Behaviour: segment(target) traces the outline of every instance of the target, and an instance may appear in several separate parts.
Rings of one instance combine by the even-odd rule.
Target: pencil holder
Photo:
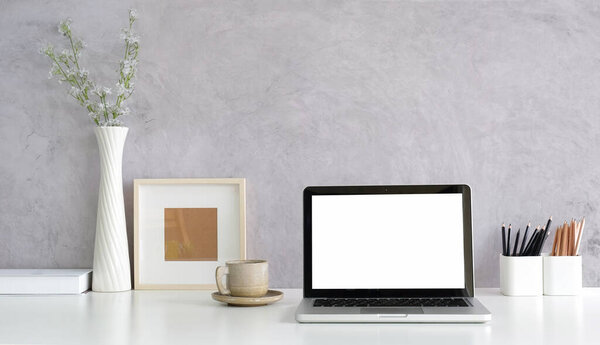
[[[541,296],[543,292],[543,264],[541,256],[508,256],[500,255],[500,277],[501,293],[508,296]]]
[[[543,263],[544,295],[579,295],[582,288],[582,256],[543,256]]]

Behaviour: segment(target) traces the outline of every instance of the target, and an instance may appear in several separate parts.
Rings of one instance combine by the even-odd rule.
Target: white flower
[[[119,82],[117,83],[116,84],[116,91],[118,95],[124,94],[127,90],[123,84]]]
[[[127,29],[122,29],[122,31],[120,35],[120,38],[124,40],[131,45],[139,43],[140,36],[134,34],[131,30]]]
[[[62,34],[63,35],[67,35],[67,34],[69,31],[70,33],[72,20],[69,18],[67,18],[59,23],[58,28],[58,32]]]
[[[49,72],[48,79],[50,79],[57,75],[61,74],[60,73],[59,66],[54,63],[51,68]]]
[[[123,122],[119,119],[118,118],[116,119],[111,119],[107,120],[104,124],[104,126],[122,126]]]
[[[77,97],[80,95],[81,91],[82,90],[76,87],[71,87],[70,91],[69,92],[72,96]]]
[[[101,96],[102,92],[101,88],[97,87],[99,86],[93,85],[90,91],[94,94],[98,96]]]
[[[137,70],[137,56],[139,48],[139,37],[131,30],[138,15],[136,9],[130,9],[129,14],[129,24],[127,28],[122,30],[121,38],[127,42],[124,60],[120,61],[119,82],[112,88],[99,86],[89,79],[89,71],[80,67],[81,50],[86,46],[85,42],[73,36],[71,28],[72,20],[68,18],[58,24],[58,32],[67,37],[72,49],[64,49],[59,54],[51,44],[47,44],[40,49],[40,53],[48,56],[52,62],[52,66],[48,73],[48,78],[56,77],[59,83],[66,82],[70,88],[68,93],[76,98],[79,104],[83,106],[88,116],[99,126],[122,126],[121,117],[130,114],[130,109],[125,106],[126,99],[133,91],[134,85],[133,81]],[[110,103],[107,96],[112,94],[113,88],[117,94]]]
[[[89,71],[86,70],[86,69],[82,69],[78,71],[78,75],[79,77],[84,79],[88,77],[89,75]]]
[[[53,53],[54,47],[51,43],[47,43],[45,46],[41,47],[40,52],[40,54],[50,55]]]
[[[129,37],[128,43],[129,42],[131,44],[135,44],[139,43],[139,41],[140,37],[138,35],[134,35],[132,33]]]
[[[128,59],[121,62],[123,66],[122,69],[123,74],[126,75],[130,74],[135,72],[137,64],[137,61],[135,60]]]
[[[59,55],[59,58],[63,59],[67,59],[73,57],[73,55],[71,51],[66,49],[63,49]]]

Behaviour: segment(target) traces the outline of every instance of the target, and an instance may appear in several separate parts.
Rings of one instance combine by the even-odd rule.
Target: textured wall
[[[124,156],[124,180],[129,231],[132,227],[132,180],[136,178],[191,177],[247,177],[248,249],[250,256],[270,259],[273,286],[298,288],[301,284],[301,191],[305,185],[469,183],[473,188],[476,274],[477,286],[498,286],[499,225],[504,221],[523,226],[529,219],[540,224],[551,214],[558,220],[586,215],[588,223],[583,246],[585,285],[600,285],[600,78],[600,8],[596,1],[422,2],[392,1],[138,1],[3,1],[0,9],[0,267],[91,267],[99,172],[98,152],[89,119],[55,82],[46,79],[49,62],[36,52],[43,41],[60,42],[55,23],[67,15],[74,19],[74,30],[88,42],[84,61],[95,77],[113,86],[116,64],[123,52],[118,37],[130,6],[139,9],[142,40],[140,73],[127,124],[131,128]]]

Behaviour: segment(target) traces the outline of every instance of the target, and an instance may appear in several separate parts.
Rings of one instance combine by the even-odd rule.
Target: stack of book
[[[0,294],[81,294],[91,288],[92,269],[0,269]]]

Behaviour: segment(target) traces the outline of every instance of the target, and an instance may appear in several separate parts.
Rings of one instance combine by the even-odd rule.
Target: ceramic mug
[[[268,264],[266,260],[235,260],[226,262],[226,266],[218,266],[215,273],[217,287],[220,294],[225,295],[229,295],[239,297],[261,297],[267,294],[268,290]],[[223,279],[226,275],[226,284],[223,284]]]

